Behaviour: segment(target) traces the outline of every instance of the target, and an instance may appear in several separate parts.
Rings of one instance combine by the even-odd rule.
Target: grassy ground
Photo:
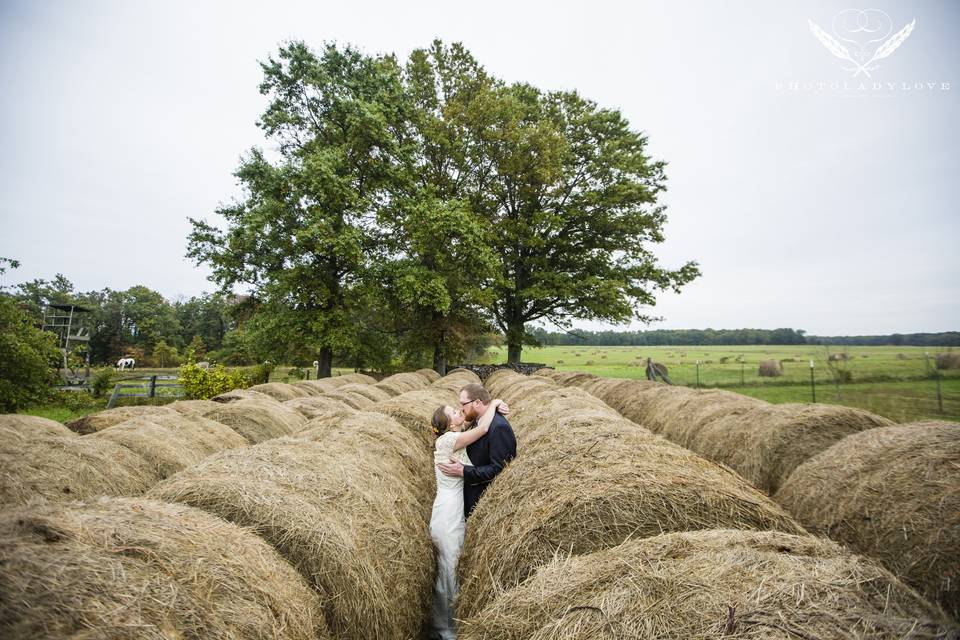
[[[862,408],[900,422],[926,418],[960,420],[960,371],[940,371],[943,414],[939,412],[933,369],[933,356],[940,350],[911,347],[849,347],[845,349],[819,347],[814,345],[791,346],[707,347],[558,347],[528,348],[523,351],[523,362],[538,362],[563,370],[579,370],[607,377],[645,379],[645,364],[647,356],[666,366],[673,383],[691,386],[723,388],[775,403],[811,401],[810,360],[814,363],[814,378],[818,401]],[[759,362],[767,359],[781,361],[783,376],[767,379],[758,375]],[[485,362],[502,362],[506,360],[505,347],[488,351]],[[836,387],[837,370],[845,370],[851,381]],[[830,363],[828,355],[845,353],[849,360]]]

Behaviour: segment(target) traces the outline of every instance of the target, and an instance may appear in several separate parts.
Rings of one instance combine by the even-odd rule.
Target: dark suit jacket
[[[508,461],[516,457],[516,440],[511,426],[504,416],[498,413],[494,418],[487,434],[465,448],[473,466],[464,466],[464,515],[468,517],[491,481],[500,473]]]

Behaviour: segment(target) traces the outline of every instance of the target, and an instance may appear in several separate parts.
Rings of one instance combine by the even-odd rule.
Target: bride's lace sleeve
[[[457,436],[457,432],[447,432],[438,437],[435,443],[435,457],[445,459],[451,457],[453,454]]]

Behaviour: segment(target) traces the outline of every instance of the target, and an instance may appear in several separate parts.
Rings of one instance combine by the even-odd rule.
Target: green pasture
[[[554,346],[524,349],[522,361],[542,363],[560,370],[578,370],[606,377],[644,379],[646,357],[666,366],[674,384],[726,389],[775,403],[812,401],[810,360],[814,361],[813,374],[818,402],[833,403],[865,409],[899,422],[928,418],[960,420],[960,370],[939,371],[943,413],[939,412],[934,367],[934,354],[948,350],[913,347],[827,347],[812,345],[787,346],[643,347],[590,347]],[[758,376],[759,363],[763,360],[781,361],[783,376],[772,378]],[[490,349],[483,361],[489,363],[505,362],[506,347]],[[829,362],[830,354],[845,354],[849,359]]]

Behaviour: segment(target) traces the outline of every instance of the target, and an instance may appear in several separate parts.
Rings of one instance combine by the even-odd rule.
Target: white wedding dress
[[[463,495],[463,478],[446,476],[435,467],[437,492],[433,507],[430,526],[431,536],[437,552],[437,569],[432,616],[433,634],[445,640],[455,640],[456,632],[453,617],[453,602],[457,592],[456,567],[463,542],[465,529]],[[436,463],[446,463],[452,458],[466,465],[471,463],[464,449],[453,451],[458,432],[447,432],[436,439],[434,457]]]

